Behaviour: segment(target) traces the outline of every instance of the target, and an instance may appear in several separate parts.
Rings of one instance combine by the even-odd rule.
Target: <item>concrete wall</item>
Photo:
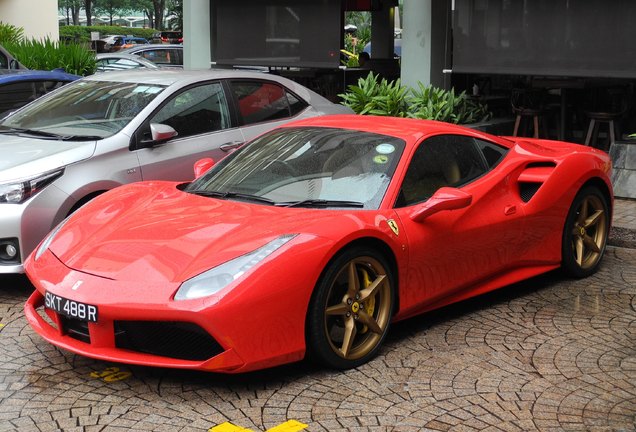
[[[54,40],[59,40],[58,13],[58,4],[57,0],[0,0],[0,21],[6,24],[10,24],[24,29],[24,34],[26,38],[41,39],[48,37]]]

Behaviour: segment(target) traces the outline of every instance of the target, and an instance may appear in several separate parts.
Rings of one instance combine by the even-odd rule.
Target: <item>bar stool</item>
[[[590,121],[585,140],[585,145],[599,148],[598,141],[600,129],[602,125],[607,125],[608,134],[607,135],[607,139],[603,144],[602,150],[608,150],[610,146],[616,142],[616,137],[620,135],[619,121],[624,113],[622,112],[615,113],[601,112],[586,112],[586,115]]]
[[[626,86],[614,86],[602,87],[593,88],[591,93],[592,97],[591,109],[586,110],[585,114],[589,121],[585,142],[586,145],[602,149],[608,151],[611,145],[615,143],[621,136],[620,124],[630,108],[631,94],[631,90]],[[599,138],[601,126],[606,126],[607,132],[607,139],[599,143]]]
[[[519,136],[520,131],[525,136],[527,136],[529,126],[532,126],[532,137],[537,138],[541,136],[544,138],[548,137],[546,118],[548,110],[543,107],[543,92],[535,89],[513,89],[511,98],[512,112],[516,115],[513,136]]]

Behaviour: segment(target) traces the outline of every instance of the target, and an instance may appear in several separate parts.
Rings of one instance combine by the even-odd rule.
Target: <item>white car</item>
[[[137,55],[118,52],[114,53],[104,53],[96,55],[96,72],[115,71],[119,71],[133,69],[159,69],[159,66],[143,57]]]
[[[0,228],[0,273],[23,273],[22,262],[52,228],[72,212],[94,197],[119,185],[142,180],[166,180],[187,181],[193,178],[193,164],[200,159],[208,156],[218,161],[245,141],[289,120],[326,114],[351,113],[350,109],[333,103],[291,80],[264,73],[229,70],[184,71],[176,70],[133,70],[92,75],[65,86],[33,102],[0,121]]]

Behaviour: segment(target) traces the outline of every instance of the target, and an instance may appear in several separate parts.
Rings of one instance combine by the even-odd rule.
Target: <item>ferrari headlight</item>
[[[177,291],[175,296],[175,300],[186,300],[199,298],[209,296],[219,291],[241,276],[296,236],[295,234],[281,236],[273,240],[261,247],[257,249],[218,266],[196,276],[184,282]]]
[[[37,249],[34,256],[34,260],[38,260],[41,256],[48,248],[56,236],[57,234],[66,223],[70,217],[67,217],[54,228],[47,236],[42,242]]]
[[[0,183],[0,203],[20,204],[36,194],[49,184],[62,175],[64,170],[60,169],[39,175],[28,179],[6,183]]]

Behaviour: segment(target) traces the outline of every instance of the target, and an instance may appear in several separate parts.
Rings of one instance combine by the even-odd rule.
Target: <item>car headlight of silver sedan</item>
[[[5,183],[0,183],[0,203],[20,204],[36,194],[63,174],[64,170],[62,169],[57,170],[41,174],[31,178],[22,180]]]
[[[296,234],[282,235],[259,248],[222,264],[196,276],[184,282],[177,291],[174,298],[176,300],[189,300],[209,296],[214,294],[225,287],[248,271],[296,236]]]

